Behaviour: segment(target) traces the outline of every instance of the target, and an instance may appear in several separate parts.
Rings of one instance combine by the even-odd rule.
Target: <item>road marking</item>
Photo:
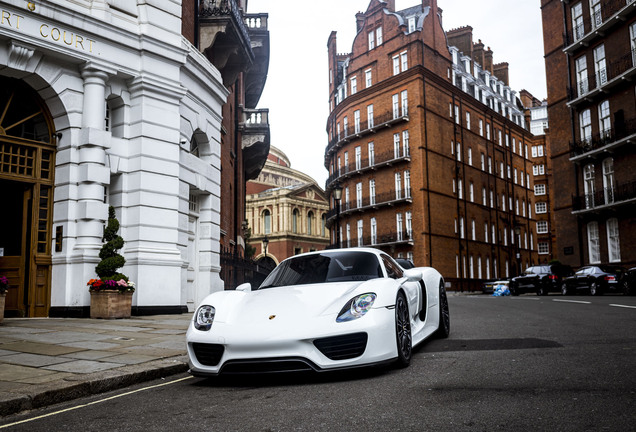
[[[76,406],[54,412],[31,418],[8,424],[0,426],[1,429],[29,422],[56,415],[97,404],[119,398],[121,397],[148,390],[177,383],[189,379],[193,378],[193,376],[189,376],[172,381],[138,389],[117,395]]]
[[[636,306],[623,305],[617,304],[610,304],[609,306],[615,307],[626,308],[636,309]]]
[[[554,302],[563,302],[570,303],[587,304],[591,304],[591,302],[585,301],[569,300],[553,299]]]

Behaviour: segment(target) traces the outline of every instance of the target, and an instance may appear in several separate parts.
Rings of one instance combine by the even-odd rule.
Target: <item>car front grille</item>
[[[319,351],[331,360],[342,360],[349,359],[361,356],[364,352],[366,348],[368,337],[367,333],[362,332],[346,335],[323,338],[314,340],[314,344]]]
[[[220,344],[193,343],[192,347],[198,362],[206,366],[217,366],[220,361],[222,356],[224,352],[224,346]]]
[[[262,374],[288,372],[307,372],[319,370],[312,363],[305,359],[301,358],[268,358],[266,359],[249,359],[233,360],[229,361],[223,365],[219,373],[223,375],[232,374]]]

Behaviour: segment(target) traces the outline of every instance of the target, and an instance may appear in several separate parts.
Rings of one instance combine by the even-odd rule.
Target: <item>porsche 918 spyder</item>
[[[450,316],[443,278],[435,269],[424,267],[405,269],[386,253],[370,248],[351,248],[313,252],[294,256],[281,262],[257,289],[253,290],[249,283],[232,290],[216,292],[206,297],[196,310],[186,335],[190,372],[196,376],[213,376],[221,374],[260,373],[305,371],[325,371],[387,363],[403,367],[410,363],[413,348],[432,335],[447,337],[450,331]]]

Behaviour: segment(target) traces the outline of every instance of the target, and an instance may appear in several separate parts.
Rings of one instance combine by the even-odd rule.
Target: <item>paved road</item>
[[[452,330],[450,339],[429,341],[418,349],[409,368],[368,370],[338,374],[227,380],[206,380],[182,375],[109,394],[2,419],[0,426],[3,430],[162,431],[202,430],[219,431],[314,431],[368,430],[415,431],[432,430],[467,431],[634,431],[636,427],[636,297],[608,296],[599,297],[523,296],[518,297],[450,296]]]

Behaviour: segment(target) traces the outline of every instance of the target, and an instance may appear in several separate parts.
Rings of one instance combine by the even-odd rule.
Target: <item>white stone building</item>
[[[0,194],[9,211],[0,216],[0,275],[8,276],[11,284],[6,305],[7,316],[84,316],[91,301],[86,282],[94,276],[109,204],[114,206],[121,225],[120,234],[126,242],[122,252],[128,262],[121,271],[138,285],[132,303],[138,314],[191,310],[207,293],[224,288],[219,276],[220,162],[221,108],[228,94],[218,70],[181,35],[181,1],[85,0],[44,0],[36,2],[5,0],[0,5]]]

